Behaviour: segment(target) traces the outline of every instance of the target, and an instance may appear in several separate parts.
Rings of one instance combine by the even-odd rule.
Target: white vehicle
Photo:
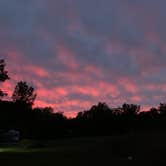
[[[4,142],[8,142],[12,143],[17,142],[20,140],[20,132],[16,130],[12,129],[2,134],[2,137]]]

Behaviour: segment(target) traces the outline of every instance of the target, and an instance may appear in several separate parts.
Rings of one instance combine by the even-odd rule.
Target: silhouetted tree
[[[124,131],[131,133],[133,133],[139,124],[137,120],[138,114],[140,111],[140,106],[138,105],[132,104],[128,104],[124,103],[122,106],[122,108],[123,112],[121,118],[122,116],[120,123],[123,127]]]
[[[160,112],[159,111],[157,108],[153,107],[152,107],[148,113],[151,117],[152,118],[157,118],[158,117]]]
[[[112,113],[116,116],[121,116],[123,113],[123,109],[120,107],[116,108],[112,108]]]
[[[4,59],[0,59],[0,82],[3,82],[7,80],[8,78],[9,80],[8,71],[5,70],[5,68],[6,64]],[[0,88],[0,97],[3,97],[7,95],[7,93],[4,93]]]
[[[82,112],[78,113],[76,119],[77,126],[80,126],[76,129],[78,133],[81,134],[83,134],[79,131],[81,127],[83,133],[89,135],[94,135],[101,134],[103,135],[107,133],[108,134],[112,131],[113,123],[113,116],[114,116],[112,111],[106,103],[99,102],[97,105],[93,105],[89,110]]]
[[[21,82],[18,82],[16,86],[12,95],[12,98],[14,102],[22,102],[32,106],[37,95],[36,94],[34,91],[34,88],[31,86],[26,83],[28,82],[19,81]]]
[[[5,70],[5,68],[6,64],[4,59],[0,59],[0,81],[3,82],[7,80],[8,78],[9,80],[8,71]]]
[[[158,112],[163,115],[166,115],[166,103],[160,103],[159,107],[158,108]]]
[[[109,107],[106,103],[99,102],[98,105],[93,105],[90,109],[90,110],[82,112],[80,112],[78,113],[76,118],[81,119],[79,118],[88,119],[86,120],[90,119],[94,119],[94,120],[107,118],[111,113],[111,109]]]
[[[67,119],[66,115],[65,117],[63,113],[64,112],[57,112],[52,114],[55,120],[56,119],[58,121],[63,121]]]
[[[140,105],[130,104],[128,104],[124,103],[122,107],[122,108],[124,112],[124,114],[131,115],[135,115],[139,113],[140,109]]]

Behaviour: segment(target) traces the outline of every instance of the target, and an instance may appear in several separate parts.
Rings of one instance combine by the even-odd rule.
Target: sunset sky
[[[7,68],[11,79],[2,84],[2,89],[8,92],[10,97],[17,82],[21,80],[29,82],[35,89],[38,95],[34,106],[52,106],[55,111],[61,111],[70,116],[74,115],[78,112],[89,108],[100,101],[105,102],[111,107],[121,106],[124,102],[130,103],[141,104],[143,110],[165,101],[166,92],[166,1],[164,0],[24,0],[0,0],[0,57],[5,59],[7,64]]]

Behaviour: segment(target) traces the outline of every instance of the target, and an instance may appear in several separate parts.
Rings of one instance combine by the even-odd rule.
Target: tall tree
[[[27,104],[31,106],[33,105],[36,97],[37,96],[35,92],[34,93],[34,88],[31,86],[27,84],[29,83],[21,81],[19,82],[18,82],[16,86],[12,95],[12,97],[13,101],[18,102],[22,102]]]
[[[4,82],[9,79],[10,79],[8,75],[8,71],[5,70],[5,68],[6,64],[4,59],[0,59],[0,82]],[[7,95],[7,93],[4,93],[0,88],[0,97],[3,97]]]

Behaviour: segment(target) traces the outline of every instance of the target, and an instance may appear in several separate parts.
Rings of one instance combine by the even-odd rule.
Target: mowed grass
[[[19,145],[11,147],[0,147],[0,165],[9,166],[7,165],[28,166],[50,166],[54,165],[63,166],[69,165],[74,166],[93,166],[111,165],[115,166],[130,165],[155,165],[159,166],[162,165],[166,165],[166,134],[162,133],[150,133],[146,134],[142,134],[121,136],[103,137],[95,137],[62,139],[42,141],[26,140],[22,141]],[[34,147],[35,143],[39,145],[39,147]],[[40,145],[44,145],[43,147]]]

